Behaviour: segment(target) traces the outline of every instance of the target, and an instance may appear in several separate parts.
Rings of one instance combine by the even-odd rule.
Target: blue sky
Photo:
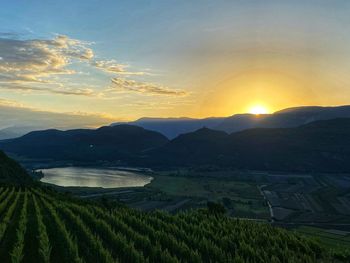
[[[175,117],[180,116],[200,117],[211,116],[224,116],[247,111],[253,106],[262,105],[270,111],[297,105],[336,105],[347,104],[350,93],[348,72],[350,65],[350,1],[166,1],[6,1],[1,2],[0,18],[0,107],[27,110],[30,117],[35,111],[89,117],[93,119],[87,125],[106,123],[116,120],[133,119],[145,116]],[[14,125],[12,120],[7,124],[4,120],[2,126]],[[46,62],[37,67],[39,61]],[[30,56],[30,50],[36,55]],[[95,121],[100,115],[100,122]]]

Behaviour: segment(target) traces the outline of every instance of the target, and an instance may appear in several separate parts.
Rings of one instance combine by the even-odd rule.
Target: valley
[[[155,180],[143,187],[106,189],[73,187],[67,188],[56,188],[60,191],[67,192],[85,199],[99,199],[104,198],[120,202],[137,209],[145,211],[163,210],[172,213],[206,207],[208,200],[222,204],[227,211],[227,215],[252,220],[269,222],[275,225],[296,229],[302,226],[308,226],[319,227],[323,229],[345,231],[346,235],[350,236],[350,209],[349,205],[350,197],[350,176],[345,174],[336,175],[332,174],[291,174],[271,172],[243,171],[202,171],[181,169],[174,171],[161,171],[152,173]]]

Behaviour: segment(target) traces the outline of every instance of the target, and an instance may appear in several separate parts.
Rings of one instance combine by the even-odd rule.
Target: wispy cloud
[[[194,101],[179,99],[181,100],[171,101],[159,101],[155,102],[143,101],[132,101],[122,106],[146,110],[152,110],[157,109],[157,110],[161,109],[162,110],[169,109],[173,109],[177,107],[179,107],[179,105],[185,106],[186,105],[190,105],[194,104]]]
[[[187,92],[183,90],[176,90],[166,87],[151,83],[138,81],[122,78],[112,78],[112,86],[109,90],[109,91],[114,92],[133,92],[148,95],[158,95],[173,96],[180,97],[188,95],[188,92]]]
[[[114,60],[95,60],[90,62],[90,64],[100,70],[110,73],[112,73],[120,75],[150,75],[150,73],[141,71],[130,71],[126,69],[129,68],[129,65],[121,64]]]
[[[46,86],[44,87],[24,85],[12,83],[13,84],[5,84],[1,85],[1,88],[17,91],[26,92],[34,92],[36,91],[50,93],[64,95],[71,95],[86,96],[90,97],[96,95],[96,93],[93,89],[89,88],[70,88],[62,87],[58,89],[59,88],[50,88]]]

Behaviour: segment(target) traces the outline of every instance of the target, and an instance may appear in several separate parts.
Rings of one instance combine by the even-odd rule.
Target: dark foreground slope
[[[115,160],[124,159],[147,150],[164,145],[168,140],[166,137],[156,132],[146,130],[139,127],[128,125],[118,125],[113,127],[102,127],[95,130],[83,129],[63,131],[57,130],[48,130],[31,132],[19,138],[2,141],[0,143],[0,149],[18,155],[33,158],[39,158],[59,160],[74,160],[85,161],[108,160]]]
[[[345,251],[333,252],[322,246],[316,241],[285,230],[262,223],[258,223],[230,218],[220,214],[215,214],[206,210],[200,210],[172,215],[162,212],[145,213],[123,207],[108,205],[108,209],[103,205],[69,198],[41,188],[29,188],[15,189],[11,187],[2,187],[0,191],[0,215],[2,219],[0,225],[0,262],[17,262],[17,258],[27,263],[35,262],[126,262],[169,262],[173,263],[180,262],[294,262],[346,262],[347,256]]]
[[[29,183],[31,182],[31,178],[21,166],[13,160],[8,157],[1,151],[0,152],[0,183],[21,184]]]
[[[350,171],[350,119],[336,119],[325,121],[319,121],[295,128],[275,129],[252,129],[228,135],[224,133],[207,129],[203,129],[198,131],[180,136],[162,147],[150,153],[149,161],[154,164],[165,165],[184,165],[186,166],[210,164],[245,169],[301,171],[347,172]]]

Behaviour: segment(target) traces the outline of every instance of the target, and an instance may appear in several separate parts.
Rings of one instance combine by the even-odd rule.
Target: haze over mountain
[[[258,127],[265,128],[280,128],[295,127],[318,120],[324,120],[336,118],[350,118],[350,106],[327,107],[313,106],[304,106],[284,109],[271,114],[260,114],[260,115],[245,113],[247,114],[236,114],[229,117],[206,118],[202,119],[184,118],[142,118],[131,122],[127,122],[127,124],[139,126],[144,128],[162,133],[170,139],[174,138],[181,134],[192,132],[203,127],[223,131],[230,133]],[[111,126],[118,124],[120,123],[115,123]]]
[[[270,114],[236,114],[229,117],[213,117],[201,119],[189,118],[185,117],[179,118],[152,118],[146,117],[130,122],[122,122],[112,123],[111,126],[122,124],[127,124],[139,126],[149,130],[158,131],[170,139],[174,138],[181,134],[192,132],[203,127],[224,131],[229,133],[257,127],[269,127],[273,128],[294,127],[317,120],[337,118],[345,118],[350,117],[350,106],[328,107],[311,106],[301,107],[289,108]],[[28,125],[29,121],[25,121],[22,125],[11,125],[5,128],[0,129],[0,140],[15,138],[27,134],[28,132],[49,129],[59,127],[56,129],[65,130],[74,128],[76,127],[65,127],[60,123],[49,123],[45,120],[40,127],[38,120],[34,125]],[[83,117],[81,128],[86,128],[86,124]],[[107,121],[102,118],[99,123]],[[69,124],[72,118],[69,116]],[[61,122],[65,119],[62,116]]]
[[[216,127],[214,129],[223,130],[229,133],[246,129],[259,127],[264,128],[282,128],[295,127],[315,121],[320,120],[325,120],[337,118],[350,118],[350,106],[346,105],[346,106],[331,107],[309,106],[289,108],[278,111],[272,114],[257,115],[247,114],[234,115],[223,120],[224,121]]]
[[[10,139],[19,137],[24,135],[32,131],[39,130],[44,130],[45,128],[46,127],[34,126],[13,126],[1,129],[0,130],[0,140]]]

